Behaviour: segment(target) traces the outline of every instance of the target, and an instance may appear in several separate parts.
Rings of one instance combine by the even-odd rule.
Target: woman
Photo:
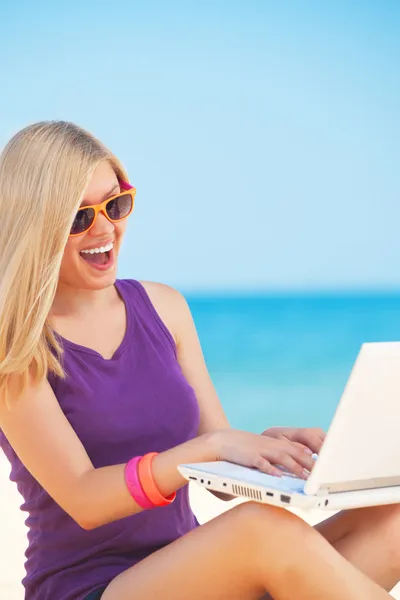
[[[1,445],[11,464],[12,476],[25,500],[29,545],[26,555],[25,600],[101,600],[257,599],[270,596],[276,599],[377,600],[390,597],[386,591],[398,581],[398,507],[354,511],[337,516],[314,529],[287,511],[253,503],[242,504],[199,528],[190,509],[186,484],[177,470],[177,464],[223,459],[278,474],[275,464],[282,464],[300,477],[312,468],[311,451],[319,451],[323,435],[318,430],[269,430],[260,435],[231,430],[207,372],[188,306],[179,292],[159,284],[116,279],[117,259],[135,193],[121,164],[96,138],[69,122],[44,122],[23,129],[7,145],[0,159],[0,212],[2,224],[0,246],[0,412]]]

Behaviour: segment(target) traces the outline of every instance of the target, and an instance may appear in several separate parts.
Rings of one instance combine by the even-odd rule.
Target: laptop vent
[[[262,500],[262,496],[261,492],[257,490],[250,487],[233,484],[232,483],[232,488],[233,494],[240,496],[243,496],[254,500],[258,500],[260,501]]]

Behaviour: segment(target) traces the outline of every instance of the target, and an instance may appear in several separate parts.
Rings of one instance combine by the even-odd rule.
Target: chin
[[[107,288],[114,285],[117,275],[115,268],[112,272],[104,273],[95,276],[89,277],[81,277],[81,283],[80,288],[90,290],[99,290]]]
[[[81,272],[76,274],[75,277],[71,277],[70,272],[66,277],[60,272],[59,283],[67,288],[71,289],[91,291],[101,290],[113,286],[117,278],[117,273],[115,268],[108,272],[98,273],[94,275],[87,274]]]
[[[92,281],[87,281],[84,289],[96,291],[96,290],[100,290],[108,288],[113,286],[114,285],[117,278],[115,273],[112,277],[108,276],[109,277],[104,277],[104,279]]]

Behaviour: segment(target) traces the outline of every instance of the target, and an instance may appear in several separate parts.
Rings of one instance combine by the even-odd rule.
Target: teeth
[[[113,242],[112,242],[107,245],[102,247],[94,248],[87,250],[81,250],[81,253],[93,254],[96,253],[102,253],[110,251],[113,247]]]

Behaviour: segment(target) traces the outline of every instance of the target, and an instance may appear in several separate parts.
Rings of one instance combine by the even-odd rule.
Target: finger
[[[304,478],[304,469],[311,470],[315,463],[311,456],[291,442],[281,441],[276,441],[274,446],[265,449],[265,456],[267,456],[271,463],[281,465],[288,469],[293,473],[299,477]]]
[[[297,440],[310,448],[314,452],[318,454],[322,446],[323,441],[316,432],[312,429],[299,429],[297,436]]]
[[[282,476],[282,471],[275,466],[272,465],[269,460],[260,455],[254,460],[254,464],[253,466],[260,471],[261,471],[267,474],[280,477]]]
[[[317,454],[319,453],[321,449],[324,442],[324,440],[320,438],[321,437],[315,435],[310,441],[310,448]]]
[[[324,440],[326,436],[326,432],[321,428],[314,428],[314,433],[322,440]]]
[[[297,447],[292,443],[287,445],[289,446],[285,449],[288,455],[303,467],[309,471],[311,471],[314,466],[315,462],[311,455],[303,450]]]
[[[304,452],[303,448],[299,448],[295,443],[285,440],[270,440],[268,444],[265,445],[260,454],[274,464],[280,464],[292,471],[293,464],[290,458],[300,465],[300,472],[304,468],[310,472],[315,462],[309,453]],[[299,476],[299,468],[294,473]]]
[[[301,443],[297,442],[290,442],[293,444],[297,447],[305,452],[310,455],[314,452],[307,446]],[[287,438],[286,437],[287,441],[292,441]]]
[[[319,428],[313,428],[309,430],[309,435],[315,440],[319,440],[323,443],[326,437],[326,433],[323,429]]]
[[[307,474],[303,466],[289,455],[284,452],[283,451],[277,459],[277,462],[273,461],[275,465],[276,464],[281,466],[297,477],[303,479],[307,479]]]

